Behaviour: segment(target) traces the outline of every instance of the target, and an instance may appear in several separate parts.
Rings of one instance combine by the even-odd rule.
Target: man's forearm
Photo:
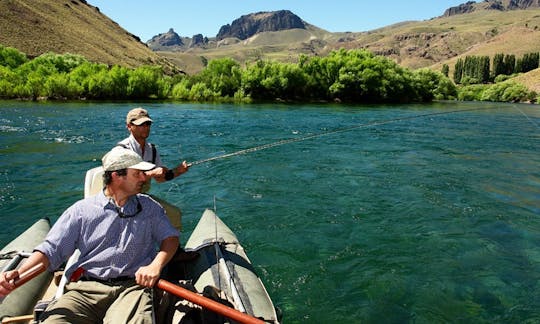
[[[178,237],[169,237],[162,241],[160,246],[160,250],[154,259],[153,263],[159,266],[161,271],[165,265],[171,260],[179,246],[179,241]]]

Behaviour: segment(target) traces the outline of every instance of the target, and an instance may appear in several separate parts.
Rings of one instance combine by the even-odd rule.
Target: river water
[[[158,145],[163,160],[169,167],[181,160],[197,161],[288,139],[298,141],[195,165],[189,172],[171,182],[153,185],[152,192],[179,206],[184,212],[182,242],[186,240],[205,208],[217,208],[217,213],[237,234],[277,306],[283,311],[285,323],[430,323],[441,322],[477,323],[540,322],[540,107],[527,105],[472,103],[435,103],[426,105],[370,106],[321,105],[250,105],[144,103],[154,120],[150,140]],[[82,195],[85,170],[99,165],[102,154],[127,135],[124,123],[126,112],[141,103],[60,103],[0,102],[0,245],[4,245],[43,215],[53,220]]]

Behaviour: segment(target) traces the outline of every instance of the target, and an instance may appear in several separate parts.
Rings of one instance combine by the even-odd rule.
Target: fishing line
[[[539,129],[540,129],[540,125],[539,125],[526,114],[518,107],[516,106],[514,107],[528,120],[531,124],[535,126]]]
[[[442,112],[438,112],[418,115],[408,116],[397,118],[354,125],[349,127],[341,128],[320,133],[304,136],[305,137],[287,139],[254,147],[238,151],[204,159],[189,163],[188,165],[192,166],[201,164],[216,160],[254,152],[274,147],[292,143],[299,142],[315,138],[358,129],[394,123],[409,120],[441,115],[445,115],[463,112],[485,110],[494,108],[472,108],[470,109],[458,110]]]

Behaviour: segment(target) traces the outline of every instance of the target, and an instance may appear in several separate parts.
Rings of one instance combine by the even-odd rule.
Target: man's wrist
[[[172,180],[175,176],[173,169],[168,170],[165,174],[165,180],[170,181],[168,180]]]

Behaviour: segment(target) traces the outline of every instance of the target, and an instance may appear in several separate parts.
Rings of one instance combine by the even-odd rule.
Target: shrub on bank
[[[171,77],[165,74],[162,68],[157,66],[141,66],[133,69],[90,62],[80,55],[47,53],[29,61],[25,55],[14,49],[0,46],[0,97],[32,99],[42,98],[63,99],[172,99],[194,101],[250,101],[254,100],[307,101],[390,102],[426,102],[446,99],[512,101],[534,101],[536,94],[528,92],[525,87],[514,82],[504,82],[491,86],[464,86],[458,91],[452,81],[444,74],[427,69],[409,70],[388,59],[365,50],[336,50],[323,57],[301,56],[298,64],[269,61],[258,61],[242,67],[231,58],[217,59],[209,62],[204,71],[192,76],[180,75]]]
[[[511,80],[507,81],[489,85],[470,85],[461,87],[458,91],[458,100],[467,101],[482,101],[505,102],[537,102],[537,95],[534,91],[530,91],[524,86],[514,81]]]

